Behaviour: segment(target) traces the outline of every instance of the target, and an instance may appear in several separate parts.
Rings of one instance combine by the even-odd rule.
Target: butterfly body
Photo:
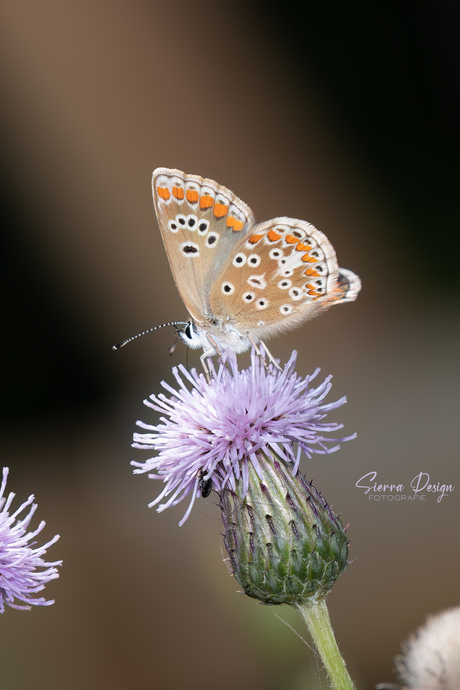
[[[176,284],[192,321],[179,335],[190,348],[203,348],[206,356],[226,350],[242,353],[254,344],[299,326],[334,304],[355,300],[361,286],[359,278],[352,272],[338,267],[334,249],[324,234],[305,221],[282,216],[256,225],[250,208],[226,188],[209,179],[187,174],[175,169],[159,168],[153,172],[152,186],[154,203],[163,240]]]
[[[229,349],[237,354],[244,352],[251,346],[251,341],[247,335],[239,330],[229,322],[220,322],[216,319],[212,319],[201,326],[191,320],[187,327],[179,333],[179,337],[184,341],[186,345],[192,349],[201,348],[211,354],[216,354],[217,350],[221,351]],[[210,342],[209,335],[212,339]]]

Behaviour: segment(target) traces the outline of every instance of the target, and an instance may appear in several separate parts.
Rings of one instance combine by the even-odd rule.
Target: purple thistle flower
[[[309,386],[320,370],[302,380],[294,371],[297,355],[295,351],[281,372],[273,368],[268,372],[258,356],[252,351],[252,364],[248,369],[239,371],[235,354],[227,353],[227,362],[212,370],[213,376],[210,383],[194,369],[189,373],[182,365],[172,370],[178,385],[178,391],[162,381],[162,387],[171,394],[170,398],[163,394],[150,396],[144,403],[149,407],[163,414],[158,425],[151,425],[138,421],[137,425],[149,433],[134,433],[134,448],[156,450],[158,454],[142,463],[133,461],[134,473],[157,472],[148,478],[163,480],[166,485],[162,492],[148,507],[154,506],[168,496],[167,501],[157,508],[158,512],[177,504],[191,492],[192,498],[180,526],[188,517],[196,497],[200,496],[203,485],[212,480],[212,488],[218,492],[225,488],[235,491],[236,481],[243,480],[243,496],[247,493],[249,475],[248,468],[250,462],[258,475],[262,476],[260,465],[266,455],[274,453],[284,461],[292,464],[292,476],[297,474],[302,449],[310,459],[312,453],[325,454],[338,450],[339,446],[327,447],[326,443],[346,441],[355,438],[356,434],[345,438],[331,439],[324,437],[324,433],[337,431],[344,425],[322,422],[328,412],[346,403],[345,397],[333,403],[321,404],[331,388],[330,375],[316,388]]]
[[[15,494],[11,492],[6,499],[4,496],[9,468],[3,468],[3,478],[0,489],[0,613],[4,612],[5,604],[20,610],[31,610],[30,604],[37,605],[53,605],[54,600],[47,601],[42,597],[33,599],[32,595],[43,590],[46,584],[51,580],[60,577],[55,566],[62,565],[62,561],[45,562],[42,558],[48,548],[60,538],[58,534],[42,547],[31,548],[36,542],[32,541],[42,530],[45,525],[43,520],[34,532],[25,533],[38,505],[32,503],[34,499],[33,494],[13,513],[9,515],[9,510]],[[21,520],[17,517],[30,505],[28,513]],[[21,605],[14,603],[15,599],[23,602],[27,605]],[[38,572],[37,568],[47,568]]]

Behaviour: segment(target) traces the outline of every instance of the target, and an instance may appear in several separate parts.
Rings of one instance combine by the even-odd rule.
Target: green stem
[[[339,651],[332,628],[327,607],[324,599],[317,601],[312,601],[302,605],[298,605],[299,610],[306,623],[312,638],[316,646],[335,690],[354,690],[354,685],[348,673],[343,659]]]

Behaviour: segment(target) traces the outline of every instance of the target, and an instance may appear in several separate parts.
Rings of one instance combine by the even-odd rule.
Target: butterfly
[[[220,351],[231,350],[237,354],[273,336],[297,327],[333,305],[355,300],[361,288],[361,281],[354,272],[338,267],[335,252],[325,235],[308,222],[282,216],[256,225],[252,210],[231,191],[212,180],[173,169],[157,168],[152,175],[153,200],[162,237],[176,285],[191,318],[179,335],[190,348],[203,348],[202,359]]]
[[[153,200],[162,237],[176,285],[191,318],[188,322],[173,322],[164,325],[183,325],[177,334],[191,348],[203,348],[201,359],[206,372],[205,357],[227,350],[240,354],[253,345],[259,353],[257,344],[263,341],[266,352],[273,361],[264,341],[273,336],[297,327],[333,305],[355,300],[361,288],[361,281],[354,272],[338,267],[335,252],[325,235],[308,222],[287,217],[279,217],[256,225],[253,211],[231,191],[212,180],[173,169],[157,168],[152,175]],[[138,336],[133,337],[113,347],[117,349]]]

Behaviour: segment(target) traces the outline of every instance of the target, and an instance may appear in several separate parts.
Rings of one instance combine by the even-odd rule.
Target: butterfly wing
[[[355,300],[361,286],[359,278],[353,272],[338,268],[335,251],[325,235],[305,221],[281,217],[254,226],[248,236],[242,237],[216,279],[210,295],[211,310],[219,321],[235,323],[240,331],[249,333],[253,339],[262,340],[300,325],[334,304]]]
[[[254,218],[251,209],[226,188],[209,179],[187,174],[176,169],[158,168],[153,172],[152,183],[153,199],[160,229],[175,282],[182,298],[193,320],[200,326],[213,315],[209,299],[213,283],[234,250],[241,237],[247,234],[254,223]]]

